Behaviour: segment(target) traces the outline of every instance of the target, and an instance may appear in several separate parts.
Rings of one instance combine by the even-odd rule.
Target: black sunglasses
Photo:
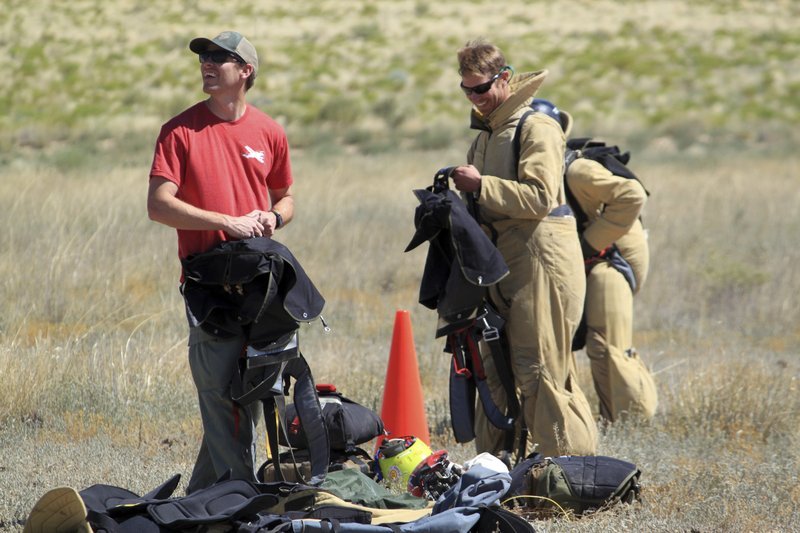
[[[477,85],[472,87],[468,87],[464,86],[463,81],[460,85],[461,88],[465,94],[465,95],[469,96],[473,94],[483,94],[489,91],[494,83],[501,75],[505,69],[503,69],[486,82]]]
[[[233,61],[243,64],[245,63],[243,59],[237,55],[224,50],[216,50],[210,51],[203,52],[198,55],[200,63],[211,62],[215,64],[222,64]]]

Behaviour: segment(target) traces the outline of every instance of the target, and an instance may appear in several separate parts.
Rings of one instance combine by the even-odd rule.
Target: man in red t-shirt
[[[150,176],[147,204],[150,219],[177,229],[179,259],[206,251],[223,241],[272,235],[291,220],[293,215],[292,177],[288,143],[283,129],[270,117],[246,102],[246,93],[252,86],[258,70],[258,58],[254,46],[238,32],[226,31],[212,39],[196,38],[189,43],[190,50],[199,56],[203,91],[210,96],[165,123],[157,140]],[[244,407],[232,401],[230,387],[245,342],[243,338],[217,338],[197,327],[189,327],[189,363],[198,394],[204,434],[187,493],[209,486],[230,470],[234,478],[254,480],[256,403]]]

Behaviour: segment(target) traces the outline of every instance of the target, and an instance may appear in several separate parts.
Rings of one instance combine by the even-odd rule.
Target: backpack
[[[626,166],[630,159],[630,152],[621,152],[618,146],[608,146],[605,142],[593,140],[589,138],[574,138],[567,140],[567,148],[565,154],[564,184],[567,201],[574,212],[580,232],[585,227],[588,217],[581,209],[568,185],[567,178],[570,166],[576,159],[581,158],[589,159],[599,163],[614,175],[639,181],[648,197],[650,193],[639,178]]]
[[[519,501],[521,505],[541,513],[568,512],[578,515],[608,507],[617,503],[632,503],[640,500],[640,471],[633,463],[606,456],[574,456],[544,457],[538,453],[534,453],[520,463],[511,471],[512,483],[507,496]]]
[[[357,451],[357,445],[365,443],[379,436],[384,434],[384,424],[379,415],[370,409],[344,396],[332,384],[317,384],[316,388],[322,410],[323,423],[327,429],[331,451],[352,452]],[[294,403],[285,407],[285,433],[280,435],[281,445],[299,449],[304,449],[308,448],[305,431]]]
[[[614,175],[638,181],[644,189],[647,196],[650,196],[650,192],[639,178],[626,166],[630,160],[630,152],[622,152],[617,145],[609,146],[604,142],[587,137],[568,139],[565,153],[564,184],[567,201],[575,215],[580,232],[589,218],[580,208],[568,186],[566,178],[571,164],[578,158],[584,158],[597,161]],[[513,140],[513,148],[515,160],[518,164],[520,156],[520,138],[522,128],[528,116],[537,111],[529,110],[524,113],[517,124]]]

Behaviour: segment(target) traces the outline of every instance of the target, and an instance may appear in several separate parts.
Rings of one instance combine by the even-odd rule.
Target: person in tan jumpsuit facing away
[[[565,136],[559,125],[545,115],[536,112],[526,120],[520,133],[520,155],[518,164],[512,146],[516,125],[547,75],[546,70],[515,75],[499,47],[482,40],[468,42],[457,54],[462,89],[472,105],[471,127],[480,130],[467,153],[467,165],[456,167],[451,175],[455,187],[465,195],[473,195],[480,210],[480,220],[496,237],[496,244],[511,273],[488,291],[491,302],[506,321],[506,334],[510,350],[510,364],[515,386],[520,396],[522,417],[528,432],[528,452],[534,449],[545,455],[592,455],[596,453],[597,427],[587,400],[577,382],[575,357],[571,350],[571,341],[582,314],[586,282],[575,219],[566,203],[563,181]],[[504,455],[504,433],[490,424],[483,411],[476,412],[475,429],[477,451]],[[502,411],[507,404],[503,387],[489,355],[481,351],[493,400]]]
[[[658,400],[654,379],[633,346],[633,297],[644,285],[649,270],[649,247],[640,216],[647,200],[647,192],[639,180],[614,174],[598,161],[582,157],[579,150],[574,160],[567,168],[565,179],[573,209],[585,213],[585,221],[579,231],[587,273],[587,288],[585,304],[586,331],[580,341],[589,357],[595,390],[599,399],[599,411],[603,419],[612,422],[627,413],[651,418],[655,412]],[[570,114],[543,99],[534,99],[531,108],[550,116],[560,123],[567,137],[571,134],[573,123]]]

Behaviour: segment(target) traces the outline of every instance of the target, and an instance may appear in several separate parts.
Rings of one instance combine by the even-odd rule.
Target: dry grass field
[[[652,192],[644,217],[650,236],[653,271],[636,302],[636,345],[657,378],[661,403],[653,422],[628,421],[604,429],[599,452],[634,462],[642,469],[644,503],[578,520],[563,518],[535,522],[536,531],[790,531],[800,529],[800,273],[800,192],[797,124],[800,119],[800,39],[794,26],[800,7],[796,2],[708,1],[570,1],[538,2],[446,1],[440,3],[373,1],[169,3],[11,0],[0,14],[0,66],[0,110],[0,376],[0,530],[18,531],[38,497],[52,487],[108,483],[144,493],[178,472],[188,480],[201,430],[188,364],[174,231],[147,220],[144,195],[152,148],[160,123],[202,97],[187,40],[231,28],[249,35],[265,57],[252,101],[284,122],[292,143],[297,189],[297,219],[278,235],[296,255],[327,300],[324,315],[333,332],[324,335],[318,321],[301,327],[301,345],[318,382],[333,382],[348,396],[379,411],[395,311],[410,309],[433,443],[463,460],[472,456],[472,446],[454,444],[449,429],[446,387],[448,360],[434,334],[436,315],[416,302],[426,247],[402,253],[413,233],[414,189],[427,186],[437,168],[462,161],[468,140],[467,104],[457,87],[453,53],[467,38],[483,35],[500,42],[519,71],[547,67],[552,74],[542,93],[574,113],[578,134],[596,134],[633,150],[632,166]],[[578,352],[582,384],[594,404],[586,356]]]

